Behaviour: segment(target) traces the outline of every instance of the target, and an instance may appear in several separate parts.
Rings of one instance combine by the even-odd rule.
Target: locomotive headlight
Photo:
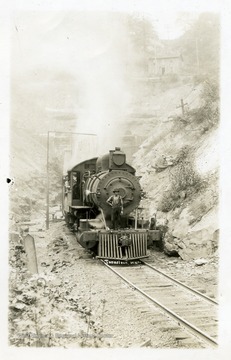
[[[109,168],[110,170],[117,169],[119,167],[123,166],[126,162],[126,156],[124,152],[118,147],[116,147],[115,150],[110,150],[109,155]]]

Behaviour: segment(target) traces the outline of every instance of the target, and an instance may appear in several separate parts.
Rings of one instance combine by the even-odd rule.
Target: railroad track
[[[199,341],[208,346],[213,347],[217,347],[218,328],[217,311],[218,303],[214,300],[180,282],[147,263],[141,260],[141,265],[134,267],[113,265],[109,265],[106,261],[101,260],[105,266],[111,270],[124,281],[148,299],[152,303],[159,307],[168,317],[175,320],[185,331],[189,332],[195,337],[195,341]]]

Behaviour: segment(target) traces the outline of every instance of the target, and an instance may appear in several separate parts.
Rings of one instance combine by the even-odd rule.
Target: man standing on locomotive
[[[121,227],[121,214],[123,214],[123,202],[122,198],[119,194],[119,190],[118,189],[114,189],[113,191],[114,195],[110,196],[107,200],[106,202],[112,207],[111,217],[112,225],[112,229],[114,229],[114,230]]]

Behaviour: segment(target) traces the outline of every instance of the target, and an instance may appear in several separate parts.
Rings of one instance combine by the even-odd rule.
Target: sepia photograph
[[[223,176],[229,170],[222,170],[227,155],[221,156],[221,149],[226,149],[224,125],[226,116],[222,106],[228,92],[222,82],[222,76],[224,30],[219,1],[176,1],[164,1],[162,5],[155,1],[85,1],[36,2],[17,4],[13,0],[4,19],[6,50],[1,61],[8,63],[8,73],[4,74],[7,84],[1,100],[6,113],[4,117],[5,133],[1,131],[4,148],[9,151],[2,173],[6,189],[1,208],[4,213],[3,258],[2,264],[6,299],[4,315],[6,329],[1,329],[6,343],[5,356],[31,357],[27,351],[63,351],[78,357],[91,355],[100,359],[104,353],[111,357],[125,356],[164,359],[164,350],[170,356],[193,358],[202,349],[202,358],[225,359],[228,353],[220,353],[222,344],[227,347],[226,316],[230,294],[223,291],[225,255],[221,245],[229,239],[225,234],[227,214],[223,216]]]

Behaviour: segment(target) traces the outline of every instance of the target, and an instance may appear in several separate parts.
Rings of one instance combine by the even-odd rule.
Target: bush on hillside
[[[193,127],[200,130],[202,134],[209,130],[218,125],[219,121],[219,86],[216,80],[209,79],[203,82],[203,89],[201,95],[201,101],[202,105],[198,108],[186,111],[188,112],[185,115],[177,116],[174,119],[184,124],[183,126],[190,124]]]
[[[198,125],[202,125],[203,132],[207,131],[215,126],[217,126],[219,122],[219,86],[217,82],[213,80],[204,80],[203,90],[201,96],[202,102],[202,106],[196,109],[191,110],[187,114],[187,122],[194,123]]]
[[[168,212],[180,206],[186,197],[190,195],[193,192],[198,192],[201,188],[203,182],[200,176],[195,169],[191,155],[189,147],[184,147],[180,152],[178,158],[178,162],[170,174],[170,187],[168,191],[163,193],[158,205],[158,210],[164,212]]]

